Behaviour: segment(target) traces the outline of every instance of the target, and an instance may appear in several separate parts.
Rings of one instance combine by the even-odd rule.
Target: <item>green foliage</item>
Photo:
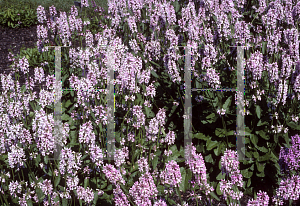
[[[29,6],[28,5],[22,6],[18,4],[14,4],[10,6],[12,7],[6,8],[2,8],[0,14],[0,25],[2,26],[14,28],[27,27],[38,24],[36,10]]]

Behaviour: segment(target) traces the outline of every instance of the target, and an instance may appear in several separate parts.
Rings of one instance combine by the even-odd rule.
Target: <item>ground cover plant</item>
[[[10,75],[1,75],[1,83],[4,90],[1,95],[1,145],[1,205],[105,205],[206,205],[206,200],[225,198],[227,205],[241,205],[240,198],[245,194],[254,194],[254,200],[249,201],[246,205],[290,205],[299,199],[298,155],[299,151],[299,105],[300,95],[298,22],[300,5],[291,1],[257,2],[225,1],[183,2],[171,1],[161,2],[149,1],[109,2],[106,13],[97,6],[93,6],[94,18],[87,18],[85,9],[91,7],[91,2],[82,1],[83,12],[72,6],[69,12],[57,11],[54,6],[49,7],[51,18],[45,19],[44,7],[37,6],[37,33],[39,40],[35,49],[21,51],[19,55],[10,54],[13,71]],[[193,144],[187,149],[191,153],[184,154],[183,140],[184,89],[183,72],[185,51],[175,45],[192,46],[192,88],[236,88],[237,48],[229,46],[246,45],[253,46],[245,49],[245,104],[246,157],[253,157],[252,161],[238,161],[235,142],[236,118],[236,106],[243,93],[200,91],[193,93]],[[54,85],[54,50],[46,47],[50,45],[70,45],[71,48],[62,48],[62,87],[75,89],[62,92],[63,148],[60,161],[52,160],[55,144],[52,132],[54,125],[54,94],[52,89]],[[106,94],[102,91],[108,83],[109,57],[113,57],[115,68],[115,88],[116,152],[114,161],[103,160],[107,151],[106,133],[107,119]],[[42,89],[38,97],[32,91],[32,86],[45,81],[48,89]],[[181,194],[190,188],[193,192],[185,203],[181,198]],[[74,40],[84,41],[87,48],[71,46]],[[116,45],[115,53],[109,53],[101,45]],[[17,82],[21,74],[27,75],[27,82],[22,86]],[[36,74],[32,77],[28,76],[28,71],[33,69]],[[180,199],[177,203],[173,197],[176,193]],[[93,92],[93,87],[100,90]]]

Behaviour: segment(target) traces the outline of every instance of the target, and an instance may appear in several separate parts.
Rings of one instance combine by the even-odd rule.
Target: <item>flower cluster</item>
[[[247,206],[268,206],[269,204],[269,197],[266,192],[262,192],[261,189],[257,195],[257,199],[255,200],[252,199],[248,201]]]
[[[205,164],[203,158],[201,154],[196,154],[196,149],[192,144],[187,146],[187,151],[190,151],[184,155],[187,157],[186,163],[189,167],[192,172],[195,176],[196,181],[197,185],[199,185],[205,192],[207,196],[211,191],[215,190],[212,188],[214,187],[209,187],[206,176],[206,169]]]
[[[226,199],[228,194],[230,197],[231,195],[232,199],[238,200],[243,196],[243,192],[234,192],[233,187],[233,185],[243,187],[243,183],[242,176],[239,169],[238,168],[239,164],[237,151],[227,150],[226,148],[226,150],[221,158],[221,167],[222,173],[226,172],[227,175],[230,174],[231,181],[226,181],[222,179],[220,183],[220,190],[223,191],[223,195]]]
[[[173,160],[170,160],[166,165],[166,170],[164,171],[162,171],[161,176],[162,180],[162,184],[168,184],[170,185],[179,187],[179,183],[180,183],[182,178],[181,175],[179,167],[177,163]]]
[[[144,173],[146,174],[142,174],[139,178],[139,181],[136,181],[132,187],[130,188],[129,193],[134,199],[135,204],[136,204],[139,206],[148,206],[152,205],[150,198],[156,197],[158,193],[158,191],[154,183],[153,177],[148,173]]]
[[[94,198],[94,194],[93,190],[88,187],[85,189],[84,187],[80,186],[78,186],[76,191],[77,193],[78,198],[79,200],[83,200],[88,203],[92,202]]]
[[[120,170],[115,169],[115,167],[113,165],[107,164],[104,166],[103,167],[103,171],[104,173],[111,183],[116,184],[114,185],[122,183],[124,186],[125,182],[125,181],[122,176],[120,172]]]

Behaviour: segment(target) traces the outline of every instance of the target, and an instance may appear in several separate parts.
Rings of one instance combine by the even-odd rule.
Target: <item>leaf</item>
[[[158,79],[159,78],[157,74],[154,70],[151,70],[151,74],[156,78]],[[151,61],[149,62],[151,62],[158,66],[160,66],[155,63]]]
[[[54,185],[54,187],[57,187],[60,182],[61,176],[60,178],[60,173],[58,173],[58,176],[55,176]]]
[[[221,128],[223,129],[219,128],[216,128],[215,133],[216,136],[220,137],[224,137],[226,133],[225,129]]]
[[[145,109],[147,118],[153,118],[155,115],[151,108],[145,107],[144,106]]]
[[[262,53],[265,54],[267,47],[267,42],[262,42]]]
[[[69,115],[65,114],[64,113],[61,117],[62,120],[67,121],[71,120],[71,117]]]
[[[158,156],[155,156],[153,159],[152,163],[152,167],[155,168],[156,168],[156,167],[158,163]]]
[[[265,135],[267,134],[262,130],[258,131],[255,131],[255,133],[259,135],[261,137],[266,140],[269,140],[271,138]]]
[[[231,100],[232,96],[228,97],[228,98],[225,102],[223,108],[227,111],[228,111],[228,107],[231,102]]]
[[[179,5],[178,1],[174,1],[175,12],[178,13],[179,9]]]
[[[86,189],[88,185],[89,181],[89,178],[85,178],[84,181],[84,188]]]
[[[202,133],[197,133],[193,135],[193,139],[194,138],[205,140],[208,140],[209,138],[210,137],[206,136]]]
[[[217,143],[219,142],[215,141],[208,140],[206,144],[207,150],[209,150],[209,151],[214,148],[219,144]]]
[[[27,200],[26,198],[27,206],[33,206],[32,200],[30,199]]]
[[[94,198],[93,203],[96,205],[98,198],[98,192],[97,190],[94,194]]]
[[[251,184],[251,178],[249,178],[247,182],[247,186],[248,188]]]
[[[256,109],[256,113],[258,118],[260,119],[261,117],[261,109],[259,105],[255,105]]]
[[[251,142],[255,145],[253,146],[257,146],[258,141],[258,137],[256,135],[252,134],[251,133],[250,138]]]
[[[296,130],[300,130],[300,125],[297,125],[293,122],[289,122],[286,124],[292,128],[292,129]]]
[[[253,174],[254,173],[248,170],[250,169],[244,169],[246,170],[241,170],[241,174],[244,176],[242,177],[251,178]]]
[[[214,162],[211,154],[210,154],[206,156],[205,157],[205,162],[212,163]]]
[[[260,119],[257,125],[258,126],[268,125],[269,123],[266,121],[265,120],[262,124],[262,120]]]
[[[214,191],[213,191],[209,193],[211,196],[212,197],[218,201],[220,201],[220,198],[216,195]]]
[[[224,181],[226,174],[227,173],[223,173],[223,175],[221,171],[216,178],[216,180],[220,180],[223,179]]]
[[[65,104],[66,109],[67,108],[73,103],[69,100],[68,99],[66,103]]]
[[[186,179],[186,172],[184,168],[182,167],[180,167],[180,170],[182,179],[180,183],[179,184],[179,189],[183,191],[184,193],[186,190],[186,182],[188,182]]]
[[[264,170],[266,163],[262,163],[256,162],[256,165],[259,172],[262,172]]]
[[[220,183],[219,181],[216,189],[217,195],[222,195],[223,194],[220,189]]]

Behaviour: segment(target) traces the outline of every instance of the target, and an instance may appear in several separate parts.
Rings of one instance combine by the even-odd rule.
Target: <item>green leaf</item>
[[[69,115],[65,114],[64,113],[61,117],[62,120],[67,121],[71,120],[71,117]]]
[[[154,70],[151,70],[151,74],[156,78],[158,79],[159,78],[157,74]],[[152,63],[158,66],[159,66],[159,65],[151,61],[150,62]]]
[[[219,181],[216,189],[217,195],[222,195],[223,194],[220,189],[220,183]]]
[[[207,150],[209,150],[209,151],[216,147],[217,147],[218,143],[217,141],[212,141],[209,139],[206,143]]]
[[[265,54],[267,47],[267,42],[262,42],[262,53]]]
[[[204,140],[208,140],[209,138],[210,137],[206,136],[202,133],[195,133],[197,134],[193,134],[193,138],[201,139]]]
[[[152,163],[152,167],[155,168],[156,168],[156,167],[158,163],[158,156],[155,156],[153,159]]]
[[[225,102],[223,108],[227,110],[225,111],[228,111],[228,107],[231,102],[231,100],[232,96],[228,97],[228,98]]]
[[[55,176],[54,185],[54,187],[57,187],[60,182],[61,176],[60,178],[60,173],[58,173],[58,176]]]
[[[73,103],[69,100],[67,100],[67,102],[65,104],[65,108],[67,108]]]
[[[213,113],[209,115],[205,118],[208,119],[213,119],[215,117],[215,113]]]
[[[265,120],[262,124],[262,120],[260,119],[257,125],[258,126],[268,125],[269,123],[266,121]]]
[[[259,105],[255,105],[256,109],[256,113],[258,118],[260,119],[261,117],[261,109]]]
[[[221,180],[221,179],[225,180],[226,173],[221,174],[223,173],[221,171],[216,178],[216,180]]]
[[[256,162],[256,165],[259,172],[262,172],[264,170],[266,163],[262,163]]]
[[[259,135],[261,137],[266,140],[269,140],[270,138],[270,136],[269,138],[263,130],[258,130],[260,131],[255,131],[255,133]]]
[[[215,150],[214,148],[214,152],[216,156],[218,156],[222,153],[223,155],[223,151],[225,148],[225,144],[223,141],[222,144],[221,142]]]
[[[155,115],[151,108],[145,107],[144,106],[145,109],[147,118],[153,118]]]
[[[226,133],[226,130],[222,128],[216,128],[215,133],[216,136],[220,137],[224,137]]]
[[[34,160],[35,160],[35,164],[38,168],[41,161],[41,156],[39,153]]]
[[[98,198],[98,192],[97,190],[94,194],[94,198],[93,203],[96,205]]]
[[[27,200],[26,198],[27,206],[33,206],[32,200],[30,199]]]
[[[209,193],[211,197],[212,197],[218,201],[220,201],[220,198],[216,195],[214,191],[213,191]]]
[[[241,174],[244,176],[242,177],[251,178],[253,174],[253,172],[249,171],[249,167],[248,169],[241,170]]]
[[[183,191],[184,193],[186,190],[186,181],[187,183],[186,178],[186,172],[184,168],[182,167],[180,167],[180,170],[182,179],[180,183],[179,184],[179,189]]]
[[[214,162],[211,154],[210,154],[206,156],[205,157],[205,162],[212,163]]]
[[[251,142],[255,145],[253,146],[257,146],[258,141],[258,137],[256,135],[252,134],[251,133],[250,138]]]
[[[300,125],[298,125],[293,122],[288,122],[287,125],[293,129],[296,130],[300,130]]]
[[[174,1],[174,6],[176,14],[178,12],[180,7],[179,6],[179,5],[178,1]]]
[[[85,178],[84,181],[84,188],[86,189],[88,185],[89,181],[89,178]]]
[[[247,187],[250,187],[251,183],[251,178],[249,178],[247,182]]]

